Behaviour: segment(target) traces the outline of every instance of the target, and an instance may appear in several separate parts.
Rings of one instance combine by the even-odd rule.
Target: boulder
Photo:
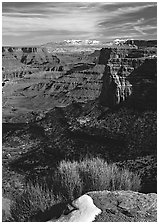
[[[101,213],[101,210],[94,205],[92,198],[88,195],[85,194],[77,199],[67,206],[62,215],[56,220],[51,220],[51,222],[90,222],[94,221],[95,217]]]
[[[131,191],[96,191],[94,192],[90,192],[82,196],[76,200],[72,202],[72,204],[67,205],[67,207],[58,219],[50,220],[50,222],[93,222],[91,221],[100,222],[157,222],[157,194],[153,193],[145,194],[140,193]]]
[[[94,203],[98,208],[102,210],[102,213],[94,220],[97,222],[144,222],[157,221],[157,194],[153,193],[146,194],[130,191],[103,191],[99,192],[91,192],[87,194],[92,197]]]

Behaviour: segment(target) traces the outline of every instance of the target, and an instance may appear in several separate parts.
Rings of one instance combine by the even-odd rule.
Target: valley
[[[84,158],[100,157],[109,163],[115,163],[120,169],[125,168],[141,176],[141,193],[157,193],[157,79],[157,41],[127,40],[123,43],[116,43],[100,46],[93,43],[86,47],[77,43],[73,45],[67,42],[58,46],[51,43],[45,45],[33,47],[2,47],[2,123],[3,131],[2,135],[3,145],[2,157],[3,161],[3,197],[15,201],[18,195],[24,192],[27,183],[47,185],[49,189],[54,183],[51,177],[56,170],[57,166],[62,160],[79,161]]]

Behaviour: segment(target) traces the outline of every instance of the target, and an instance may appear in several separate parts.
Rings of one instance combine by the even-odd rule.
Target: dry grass
[[[138,175],[128,171],[124,169],[120,169],[114,164],[109,164],[102,159],[98,158],[94,158],[90,159],[87,158],[79,162],[72,161],[61,161],[54,175],[49,178],[54,179],[52,188],[53,190],[48,190],[46,182],[45,187],[40,186],[40,183],[38,183],[34,186],[33,184],[28,184],[24,192],[19,196],[11,207],[12,221],[20,222],[25,221],[29,221],[30,217],[34,217],[38,212],[44,212],[56,204],[65,202],[69,200],[73,200],[85,193],[89,191],[108,190],[132,190],[136,191],[140,189],[140,185],[141,181]]]
[[[18,222],[29,221],[29,218],[33,216],[38,212],[43,212],[51,207],[56,204],[61,202],[63,200],[62,196],[55,196],[54,192],[43,188],[38,184],[36,185],[28,184],[24,192],[20,195],[16,199],[12,205],[11,208],[11,212],[12,220],[10,221]]]
[[[73,199],[78,197],[81,196],[83,187],[83,184],[80,177],[78,170],[78,162],[62,161],[57,169],[57,171],[55,175],[55,187],[59,193],[60,192],[61,192],[63,196],[69,200],[73,200]]]
[[[139,176],[129,171],[124,169],[120,169],[114,164],[109,164],[102,159],[98,158],[93,158],[91,159],[85,159],[79,162],[62,161],[59,166],[57,171],[57,175],[59,179],[59,183],[61,184],[60,192],[66,196],[66,198],[71,199],[71,200],[84,193],[95,190],[129,190],[138,191],[140,188],[141,181]]]
[[[112,190],[110,191],[117,190],[129,190],[138,191],[140,188],[141,181],[139,176],[138,175],[128,171],[129,170],[120,169],[114,164],[109,164],[105,161],[102,159],[98,158],[95,158],[91,159],[86,159],[79,163],[79,172],[81,173],[81,177],[84,182],[85,186],[84,187],[84,191],[97,190]]]

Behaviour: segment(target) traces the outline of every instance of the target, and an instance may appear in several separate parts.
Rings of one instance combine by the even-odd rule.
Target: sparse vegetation
[[[65,195],[67,190],[68,191],[69,199],[76,198],[77,195],[81,195],[81,192],[85,193],[89,191],[100,190],[132,190],[137,191],[140,189],[140,185],[141,181],[139,176],[138,175],[128,171],[129,170],[120,169],[114,164],[109,164],[102,159],[98,158],[94,158],[90,159],[87,158],[79,162],[62,161],[60,164],[57,172],[60,179],[61,186],[65,186],[64,189],[65,189],[64,193]],[[76,190],[78,189],[79,191]]]
[[[128,171],[129,170],[120,169],[114,164],[109,164],[102,159],[98,158],[94,158],[92,159],[86,159],[82,161],[82,162],[78,164],[81,178],[83,180],[84,186],[84,192],[90,191],[93,190],[131,190],[138,191],[140,188],[140,182],[141,184],[140,178],[138,175]]]
[[[57,169],[57,170],[55,174],[55,184],[56,189],[62,193],[66,198],[72,200],[75,198],[76,198],[82,194],[83,186],[83,182],[80,177],[80,175],[78,169],[79,164],[78,162],[62,161]]]
[[[140,185],[141,181],[138,175],[129,171],[125,169],[120,169],[114,164],[109,164],[102,159],[98,158],[94,158],[90,159],[87,158],[79,162],[73,161],[61,161],[54,175],[54,185],[52,186],[52,190],[48,190],[45,185],[45,187],[40,186],[38,182],[35,186],[32,184],[28,184],[25,190],[22,194],[17,197],[11,208],[11,212],[13,221],[28,221],[32,217],[33,217],[39,212],[43,212],[50,209],[54,205],[58,203],[63,203],[66,201],[72,200],[76,198],[89,191],[102,190],[132,190],[137,191],[140,189]]]
[[[3,198],[11,200],[11,218],[3,216],[4,221],[45,221],[49,220],[50,209],[60,203],[60,206],[79,197],[89,191],[116,190],[128,190],[139,191],[143,193],[157,192],[157,179],[156,142],[157,128],[156,119],[157,115],[156,110],[156,79],[157,75],[156,66],[156,41],[153,48],[134,49],[112,48],[98,50],[93,53],[87,52],[76,52],[76,47],[67,48],[68,52],[60,53],[57,47],[56,57],[53,52],[42,49],[28,48],[13,48],[3,47],[3,105],[3,192]],[[104,92],[103,98],[104,102],[110,101],[115,92],[120,85],[115,86],[107,85],[105,91],[102,87],[107,79],[108,72],[106,67],[110,67],[110,73],[119,75],[119,80],[125,75],[127,87],[128,81],[132,84],[132,95],[118,105],[112,107],[102,106],[100,100],[101,93]],[[144,44],[136,41],[137,46]],[[122,91],[120,98],[124,99]],[[144,55],[146,59],[138,57]]]
[[[34,185],[32,184],[27,184],[26,188],[25,189],[22,194],[17,197],[13,203],[11,207],[11,214],[12,218],[10,218],[10,221],[18,222],[27,221],[32,217],[38,212],[43,212],[48,209],[52,207],[54,205],[64,200],[61,195],[55,196],[53,189],[52,191],[51,191],[45,188],[44,188],[39,184]]]

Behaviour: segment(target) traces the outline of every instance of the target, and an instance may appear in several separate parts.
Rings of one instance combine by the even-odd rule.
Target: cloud
[[[133,2],[129,3],[125,2],[122,3],[116,2],[109,3],[105,2],[69,2],[29,2],[4,2],[2,5],[2,12],[3,10],[2,19],[3,41],[4,44],[15,44],[21,42],[25,43],[29,40],[34,43],[48,41],[54,41],[65,39],[71,39],[75,38],[80,39],[88,39],[88,38],[108,41],[119,34],[122,37],[132,34],[136,38],[156,38],[157,22],[157,7],[156,3],[147,2],[143,3]],[[150,30],[154,31],[151,34]],[[13,40],[9,37],[14,37]]]

